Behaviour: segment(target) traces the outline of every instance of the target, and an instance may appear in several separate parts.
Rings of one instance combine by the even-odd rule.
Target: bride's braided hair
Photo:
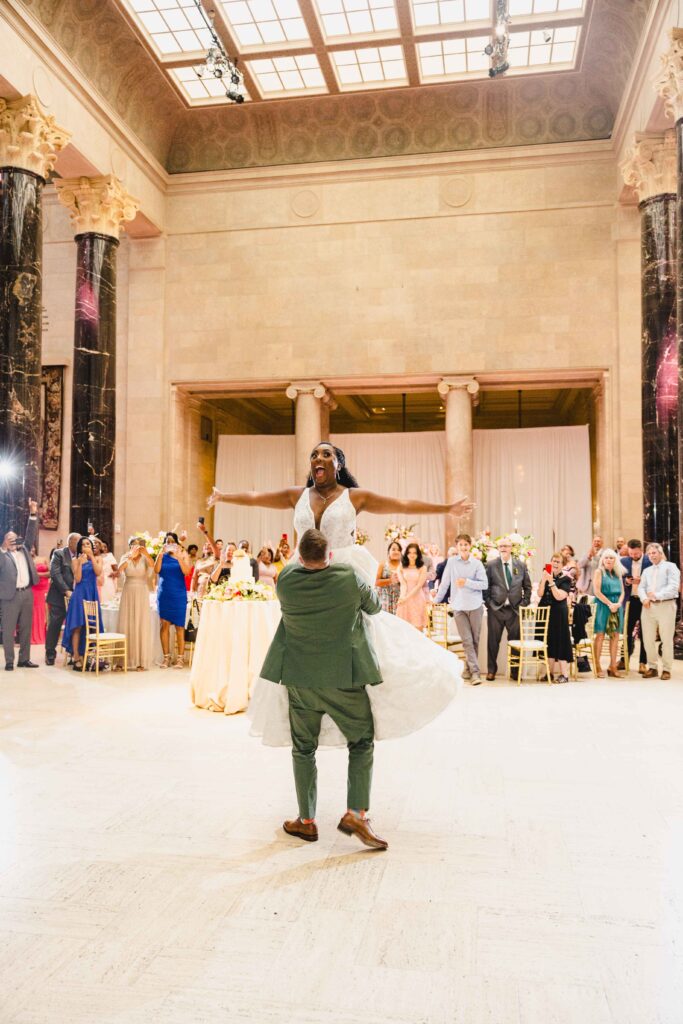
[[[328,445],[333,448],[338,464],[336,478],[339,483],[348,488],[358,488],[359,485],[356,479],[347,468],[344,452],[339,448],[326,441],[321,441],[320,444]],[[312,475],[310,472],[305,486],[312,487],[314,483]]]

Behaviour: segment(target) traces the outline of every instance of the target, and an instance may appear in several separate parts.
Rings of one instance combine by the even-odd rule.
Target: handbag
[[[184,630],[184,635],[185,643],[195,644],[198,630],[194,620],[195,613],[198,620],[199,617],[199,608],[196,600],[193,600],[190,610],[189,618]]]

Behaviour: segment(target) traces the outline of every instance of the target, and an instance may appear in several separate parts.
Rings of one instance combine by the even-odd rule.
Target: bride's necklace
[[[314,489],[325,505],[336,493],[336,489],[332,492],[326,497],[321,493],[314,483]]]

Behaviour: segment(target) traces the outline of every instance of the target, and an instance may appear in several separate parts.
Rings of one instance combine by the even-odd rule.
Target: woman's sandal
[[[180,655],[177,655],[175,663],[173,666],[174,669],[182,669],[185,667],[184,662],[184,656]]]
[[[163,657],[162,662],[160,666],[161,668],[166,669],[170,667],[171,663],[171,655],[166,653]]]
[[[608,676],[614,678],[625,678],[617,669],[608,668],[607,673]]]

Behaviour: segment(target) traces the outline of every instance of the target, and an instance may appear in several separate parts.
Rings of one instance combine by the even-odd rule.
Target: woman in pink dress
[[[278,573],[275,563],[274,554],[270,547],[264,545],[259,553],[258,558],[259,582],[266,584],[274,589],[276,584]]]
[[[46,560],[38,557],[34,547],[31,552],[36,570],[40,581],[32,588],[33,600],[33,615],[31,635],[31,644],[44,645],[46,638],[46,597],[50,584],[49,566]]]
[[[427,617],[427,600],[423,589],[427,578],[427,572],[419,545],[412,541],[406,548],[402,560],[402,565],[398,572],[400,587],[400,594],[396,613],[398,617],[403,619],[422,631],[426,625]]]

